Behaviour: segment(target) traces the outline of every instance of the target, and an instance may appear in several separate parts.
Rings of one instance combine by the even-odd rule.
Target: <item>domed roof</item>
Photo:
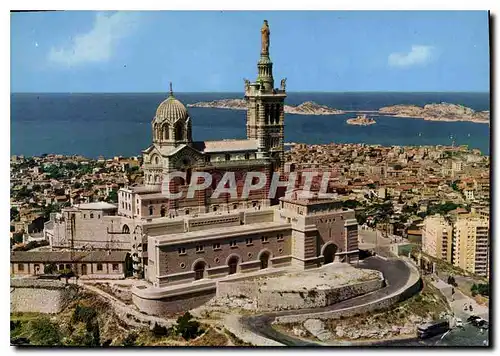
[[[160,104],[157,109],[155,117],[155,121],[160,122],[167,121],[171,123],[175,123],[179,120],[185,120],[189,117],[186,107],[178,100],[173,96],[172,87],[170,83],[170,92],[169,97]]]

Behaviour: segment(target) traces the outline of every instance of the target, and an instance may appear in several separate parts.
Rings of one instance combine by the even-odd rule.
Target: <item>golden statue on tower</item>
[[[264,55],[268,55],[269,53],[270,36],[270,32],[267,20],[264,20],[264,23],[261,29],[262,39],[261,38],[262,45],[261,54]]]

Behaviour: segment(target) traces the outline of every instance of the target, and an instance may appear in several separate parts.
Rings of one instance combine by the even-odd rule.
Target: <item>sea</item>
[[[71,155],[78,154],[92,158],[122,156],[136,156],[149,146],[152,140],[151,123],[158,105],[167,97],[165,93],[11,93],[11,154],[30,156],[52,153]],[[387,145],[464,145],[481,150],[483,154],[490,155],[490,125],[467,122],[437,122],[418,119],[371,116],[378,123],[368,126],[347,125],[346,120],[357,115],[350,113],[340,115],[318,116],[287,114],[285,118],[285,142],[314,144],[339,143],[361,143]],[[384,106],[400,104],[412,104],[422,106],[426,104],[444,102],[464,105],[478,111],[491,109],[489,93],[342,93],[288,93],[286,104],[297,105],[308,100],[334,108],[346,110],[376,110]],[[193,124],[193,140],[241,139],[246,137],[245,111],[207,108],[188,108]],[[243,93],[175,93],[176,98],[185,104],[222,99],[243,98]]]

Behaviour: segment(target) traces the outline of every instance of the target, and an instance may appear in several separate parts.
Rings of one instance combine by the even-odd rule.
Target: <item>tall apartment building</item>
[[[452,239],[453,227],[442,215],[436,215],[425,218],[422,231],[422,248],[425,253],[436,258],[442,259],[452,264]]]
[[[476,215],[470,215],[468,216],[460,216],[455,222],[453,231],[454,239],[453,264],[467,271],[486,277],[489,273],[489,221]]]
[[[424,252],[431,256],[447,261],[455,266],[467,271],[478,275],[487,277],[489,274],[489,219],[484,215],[474,214],[461,214],[454,217],[452,221],[448,221],[445,217],[438,215],[427,217],[424,221],[424,225],[422,233],[422,248]]]

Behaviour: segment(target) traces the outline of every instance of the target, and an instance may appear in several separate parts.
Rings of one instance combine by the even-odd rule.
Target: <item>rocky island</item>
[[[346,121],[349,125],[367,126],[375,124],[377,122],[372,118],[367,118],[367,116],[365,115],[360,115],[355,118],[351,118]]]
[[[311,101],[307,101],[297,106],[287,105],[284,106],[284,110],[286,114],[309,115],[336,115],[345,113],[341,110],[331,108],[325,105],[321,105]],[[189,107],[206,108],[232,109],[233,110],[246,110],[246,103],[244,99],[223,99],[207,102],[200,102],[186,105]]]
[[[379,114],[397,117],[417,118],[432,121],[447,121],[451,122],[458,121],[468,121],[478,123],[489,123],[490,117],[490,111],[483,111],[477,112],[470,108],[460,105],[447,103],[443,103],[437,104],[428,104],[423,107],[412,105],[397,105],[379,108]]]

